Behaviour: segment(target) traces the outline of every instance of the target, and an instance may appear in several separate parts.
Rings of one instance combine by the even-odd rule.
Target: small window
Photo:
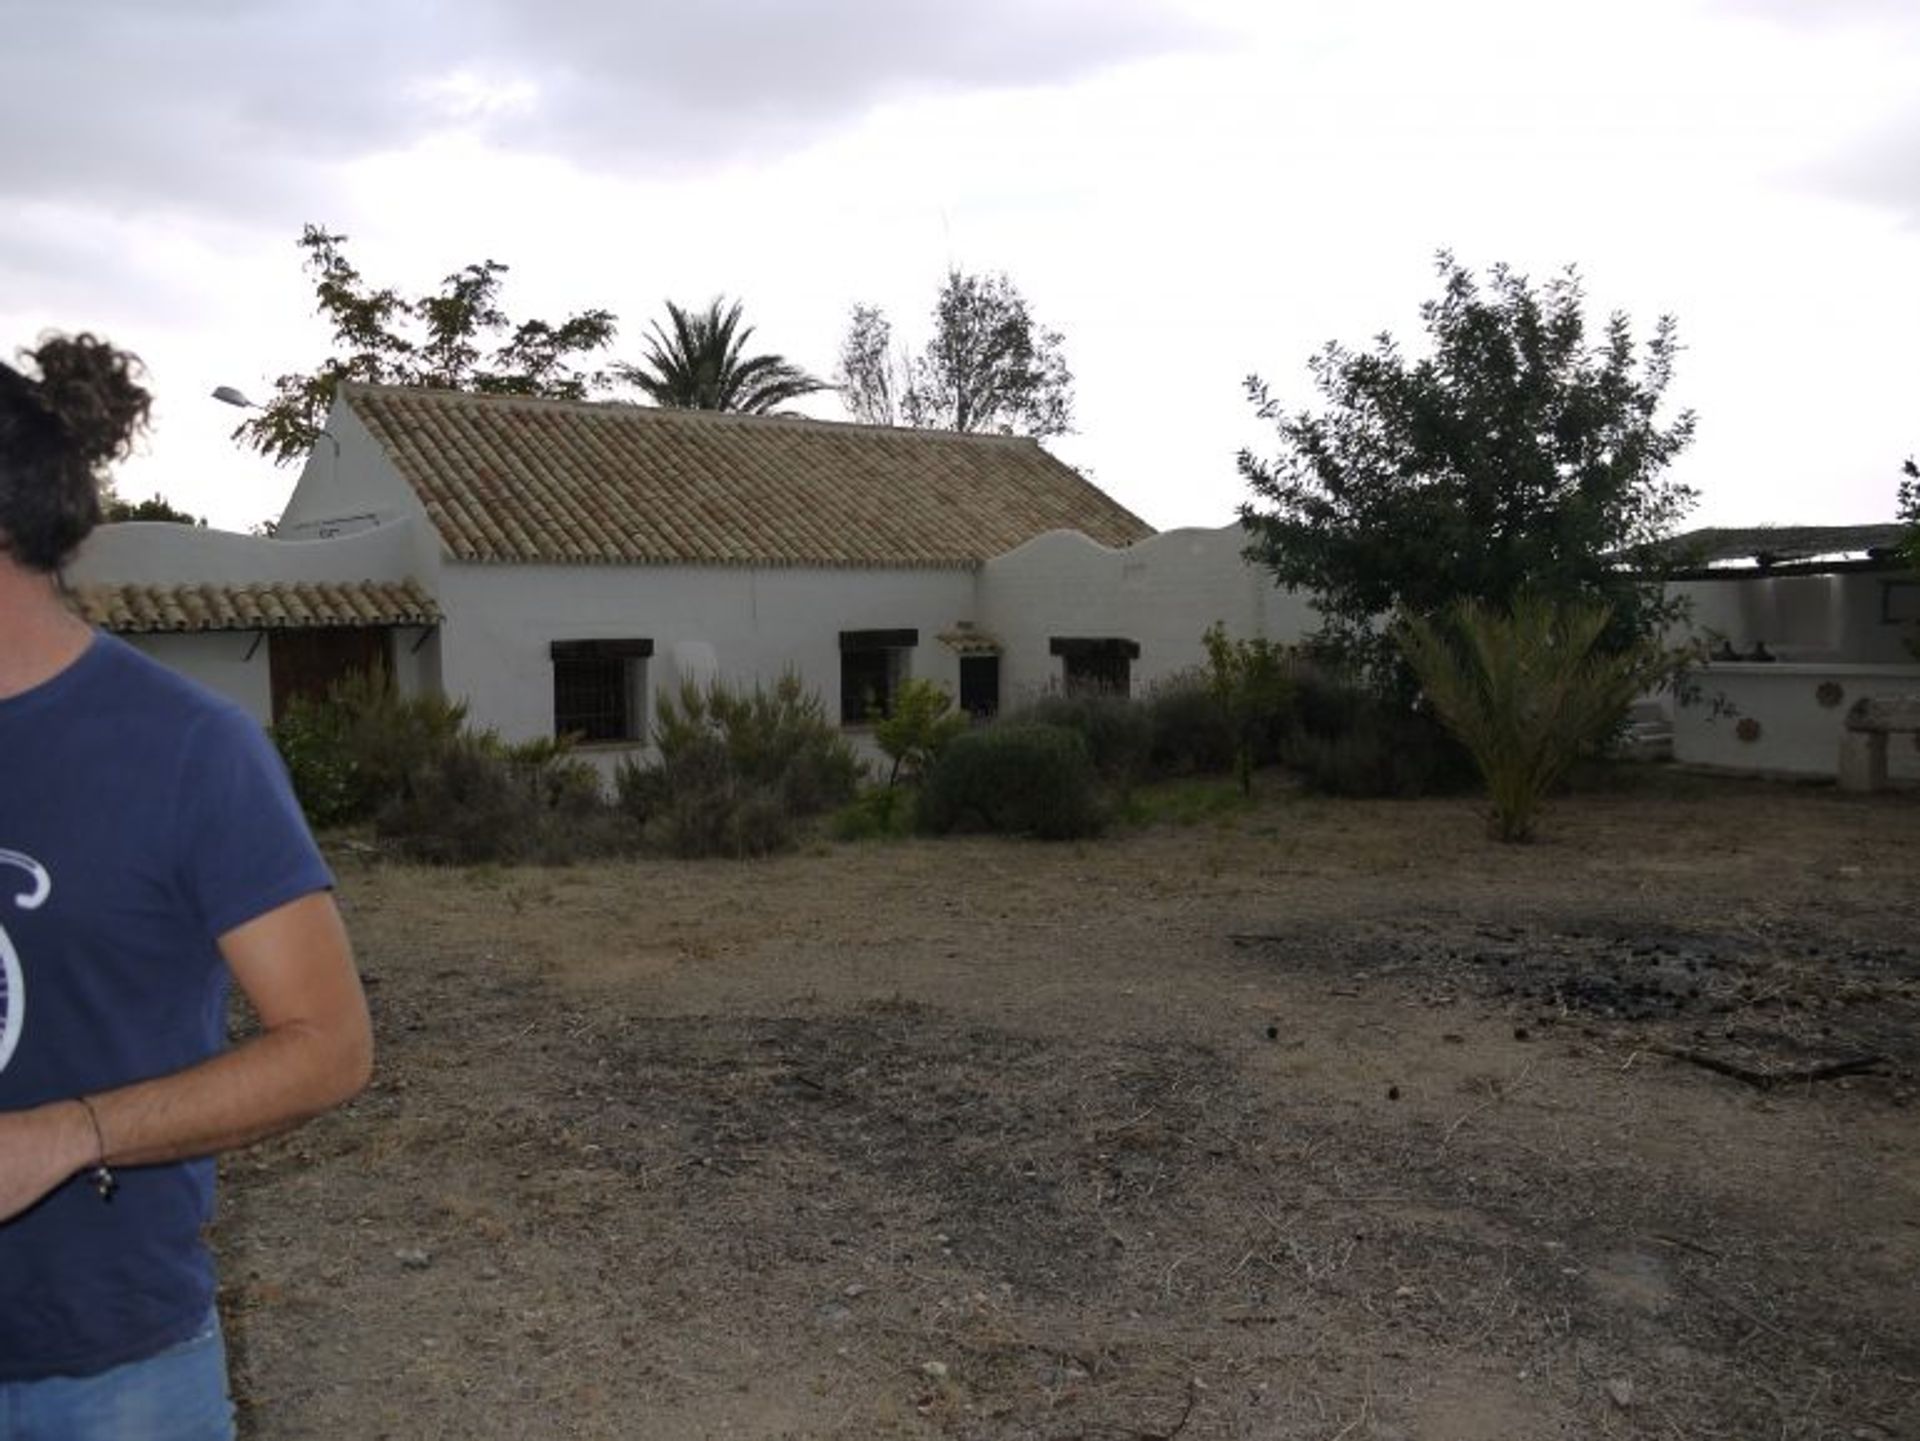
[[[1050,642],[1050,653],[1062,659],[1062,684],[1068,694],[1096,692],[1123,696],[1130,695],[1130,663],[1140,655],[1138,642],[1120,638],[1053,637]]]
[[[840,633],[841,671],[841,721],[843,725],[864,724],[891,714],[894,697],[900,683],[908,676],[911,652],[918,644],[918,631],[913,629],[846,631]]]
[[[651,639],[553,641],[550,650],[553,672],[555,735],[570,735],[584,743],[607,743],[642,740],[645,736],[646,696],[646,664],[653,651]]]

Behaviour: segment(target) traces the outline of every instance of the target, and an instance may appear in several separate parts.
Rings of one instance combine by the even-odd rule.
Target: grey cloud
[[[255,215],[296,205],[330,162],[402,147],[446,129],[480,129],[498,144],[653,171],[801,146],[892,96],[928,89],[996,87],[1067,79],[1128,59],[1210,42],[1211,36],[1164,8],[1089,0],[736,0],[698,5],[651,0],[471,0],[457,7],[417,0],[354,0],[331,6],[257,0],[0,0],[0,20],[10,41],[0,53],[0,123],[14,142],[0,147],[0,194],[144,209],[176,207]],[[466,113],[447,83],[460,76],[524,91],[526,104],[489,115]]]
[[[1920,105],[1913,105],[1901,115],[1827,160],[1818,169],[1815,182],[1830,193],[1897,212],[1908,226],[1920,227],[1920,152]]]

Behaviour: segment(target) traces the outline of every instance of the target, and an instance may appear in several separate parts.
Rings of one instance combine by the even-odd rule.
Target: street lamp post
[[[250,400],[243,392],[229,385],[220,385],[211,392],[211,399],[239,408],[260,411],[264,410],[263,406]],[[316,433],[329,441],[333,448],[336,479],[340,454],[340,441],[323,426],[318,428]]]

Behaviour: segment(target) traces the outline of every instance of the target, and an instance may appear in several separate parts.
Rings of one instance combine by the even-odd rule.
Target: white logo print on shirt
[[[5,1070],[18,1044],[23,1026],[26,1001],[24,979],[17,954],[4,925],[0,925],[0,1072]],[[26,871],[30,882],[28,888],[13,897],[14,905],[20,910],[35,910],[46,901],[51,891],[51,877],[45,867],[31,857],[15,851],[0,849],[0,866],[17,866]]]

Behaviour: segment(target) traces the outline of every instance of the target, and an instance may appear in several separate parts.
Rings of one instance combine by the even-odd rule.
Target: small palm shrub
[[[1675,659],[1647,644],[1610,654],[1596,648],[1611,618],[1611,608],[1601,604],[1562,603],[1523,596],[1506,615],[1469,600],[1459,604],[1440,623],[1408,615],[1398,625],[1400,645],[1435,712],[1469,751],[1484,780],[1492,806],[1489,830],[1501,841],[1530,840],[1543,800],[1576,759],[1616,728],[1635,698],[1670,675]]]
[[[936,833],[969,830],[1067,840],[1098,833],[1105,821],[1097,772],[1080,733],[1062,726],[1003,722],[956,737],[927,774],[919,796],[919,819],[923,828]]]

